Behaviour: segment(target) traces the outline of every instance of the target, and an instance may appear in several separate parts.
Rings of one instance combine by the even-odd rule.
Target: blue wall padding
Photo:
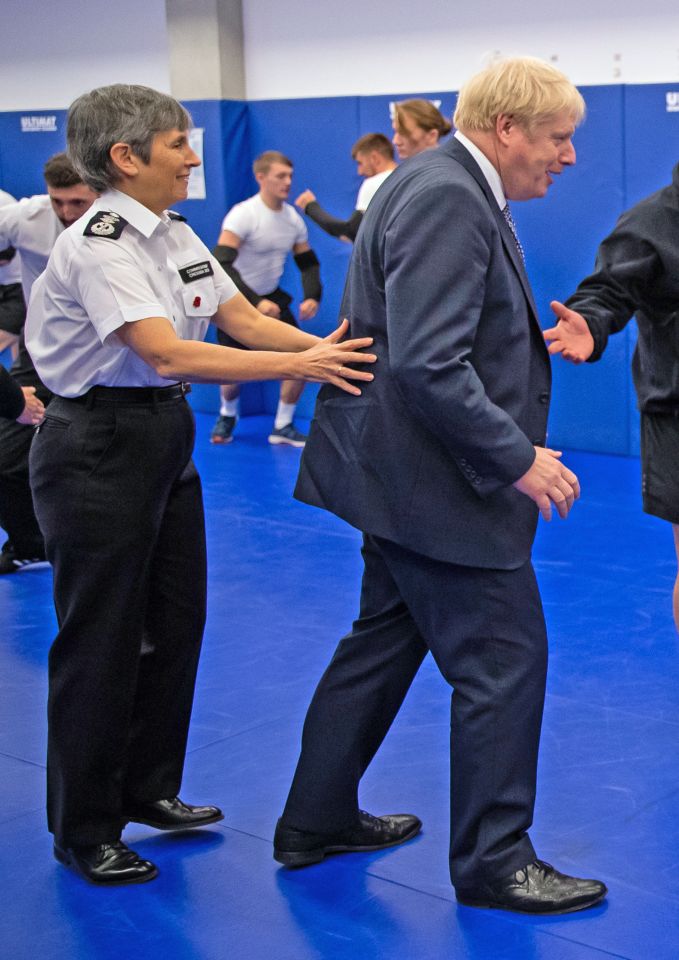
[[[65,128],[66,110],[36,111],[22,111],[0,112],[0,187],[17,198],[45,193],[45,186],[42,174],[43,165],[51,155],[65,150]],[[22,117],[56,118],[56,132],[22,132],[21,121]]]
[[[545,198],[525,203],[513,203],[512,208],[526,254],[527,265],[543,329],[552,326],[555,318],[548,305],[552,299],[565,300],[574,290],[579,280],[591,272],[600,239],[609,232],[623,206],[623,99],[621,86],[582,88],[587,106],[587,118],[575,133],[576,165],[556,177]],[[604,358],[597,364],[574,367],[558,358],[553,361],[554,388],[548,441],[553,446],[583,448],[602,452],[629,453],[628,398],[630,387],[625,332],[612,340]]]
[[[612,228],[623,209],[670,181],[672,168],[679,158],[679,112],[667,112],[665,95],[675,89],[670,83],[632,86],[584,87],[589,116],[576,134],[577,165],[557,179],[545,199],[513,206],[543,327],[552,326],[550,299],[565,299],[592,268],[598,243]],[[253,157],[267,149],[277,149],[290,156],[295,166],[291,201],[306,187],[313,189],[322,205],[338,217],[351,214],[360,182],[350,152],[353,142],[364,133],[378,131],[391,137],[390,102],[418,95],[440,101],[443,114],[451,115],[457,94],[445,92],[422,94],[401,93],[381,96],[259,101],[246,104],[229,101],[191,101],[186,104],[196,124],[205,128],[204,153],[207,200],[186,202],[179,208],[209,247],[215,244],[223,215],[233,204],[257,191],[251,168]],[[574,367],[556,358],[554,362],[554,389],[549,441],[554,446],[624,454],[638,453],[638,417],[629,369],[636,333],[634,324],[611,339],[604,358],[598,364]],[[43,191],[41,168],[48,155],[63,148],[65,111],[0,112],[0,186],[17,196]],[[336,323],[351,248],[307,221],[310,241],[320,260],[325,295],[318,317],[305,328],[324,336]],[[243,413],[274,412],[278,394],[277,384],[246,384],[240,405]],[[27,115],[56,115],[58,129],[53,133],[21,133],[20,117]],[[196,408],[216,411],[219,393],[214,386],[196,385],[191,398]],[[302,293],[298,272],[290,258],[281,282],[298,304]],[[310,416],[317,387],[306,387],[299,414]]]
[[[248,188],[249,179],[245,172],[242,158],[249,153],[248,122],[248,112],[246,104],[240,102],[211,100],[207,101],[188,101],[184,104],[191,114],[195,126],[204,128],[203,159],[206,187],[206,200],[188,200],[176,207],[189,221],[193,228],[211,249],[216,243],[223,217],[227,209],[243,197]]]
[[[625,207],[630,206],[651,193],[667,185],[671,178],[671,171],[679,160],[679,111],[668,111],[666,107],[666,94],[672,93],[679,98],[679,82],[672,84],[653,84],[629,86],[624,87],[624,117]]]

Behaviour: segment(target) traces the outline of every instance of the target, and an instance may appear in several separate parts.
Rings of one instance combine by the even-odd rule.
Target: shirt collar
[[[491,190],[500,209],[503,210],[507,202],[500,174],[483,152],[467,137],[457,129],[454,135],[470,153],[479,166]]]
[[[169,226],[170,221],[165,210],[160,217],[129,195],[115,189],[110,189],[101,195],[97,204],[101,210],[111,210],[122,217],[145,237],[150,238],[160,225]]]

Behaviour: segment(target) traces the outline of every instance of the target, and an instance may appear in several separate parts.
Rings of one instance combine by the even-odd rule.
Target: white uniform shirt
[[[355,209],[364,212],[380,186],[389,176],[393,172],[393,168],[377,174],[364,180],[359,190],[356,202]]]
[[[284,203],[281,209],[276,211],[269,208],[258,194],[237,204],[227,213],[222,224],[222,230],[227,230],[237,235],[241,241],[235,266],[244,281],[253,291],[261,296],[274,291],[278,286],[287,257],[294,245],[307,242],[308,233],[302,218],[290,204]]]
[[[89,211],[59,237],[44,273],[34,285],[25,330],[27,347],[42,381],[55,393],[64,397],[78,397],[95,385],[124,387],[141,386],[165,386],[169,384],[114,334],[125,323],[151,317],[169,318],[181,339],[203,340],[210,320],[220,304],[232,298],[238,290],[209,251],[183,220],[159,217],[127,195],[111,189],[96,200]]]
[[[21,282],[21,259],[18,252],[6,266],[0,265],[0,285],[9,285]],[[0,207],[5,207],[11,204],[16,204],[15,198],[5,191],[0,190]],[[9,243],[0,244],[0,252],[13,245]]]
[[[21,279],[25,300],[29,300],[32,285],[45,268],[48,258],[57,238],[65,229],[54,212],[48,195],[37,195],[0,208],[0,250],[12,245],[21,253]]]

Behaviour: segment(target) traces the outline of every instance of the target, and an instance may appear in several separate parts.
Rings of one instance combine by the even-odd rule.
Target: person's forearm
[[[215,321],[223,331],[244,345],[259,350],[274,350],[295,352],[309,348],[317,342],[318,338],[291,325],[261,314],[244,300],[239,297],[234,297],[221,306]]]
[[[317,201],[312,201],[304,208],[304,213],[327,233],[332,236],[338,238],[344,236],[353,241],[354,240],[363,217],[362,211],[354,210],[350,218],[346,220],[342,220],[333,216],[323,209]]]
[[[240,382],[264,380],[299,379],[299,365],[294,354],[259,350],[250,352],[203,342],[176,340],[169,344],[152,358],[147,358],[158,374],[168,380],[184,380],[194,382]],[[310,338],[311,342],[304,347],[313,345],[317,338]]]

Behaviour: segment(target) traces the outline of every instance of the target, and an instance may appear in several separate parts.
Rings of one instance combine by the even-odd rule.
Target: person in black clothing
[[[679,449],[679,164],[674,168],[672,183],[641,201],[621,216],[612,232],[599,247],[594,272],[582,282],[565,304],[554,300],[551,305],[559,322],[543,334],[550,343],[549,351],[575,363],[598,361],[606,347],[609,335],[621,331],[635,314],[639,333],[632,363],[632,371],[641,418],[642,495],[644,511],[672,523],[677,560],[679,565],[679,484],[676,467]],[[679,572],[672,592],[674,621],[679,631]]]
[[[36,392],[35,388],[30,386],[22,388],[8,372],[4,367],[0,367],[0,416],[12,420],[16,420],[23,424],[36,425],[41,422],[44,412],[44,406],[39,398],[35,396]]]
[[[58,236],[89,208],[96,195],[84,184],[65,153],[58,153],[49,158],[44,168],[47,194],[3,206],[0,222],[0,243],[11,241],[12,246],[5,251],[24,253],[21,270],[24,299],[28,303],[33,282],[46,266],[52,248]],[[35,514],[29,481],[29,452],[33,435],[33,425],[40,420],[0,421],[0,525],[9,535],[0,552],[0,575],[11,574],[31,564],[44,562],[45,554],[43,538]],[[32,391],[41,406],[49,403],[52,394],[42,383],[32,363],[21,331],[19,339],[17,356],[9,371],[9,376],[22,391]]]
[[[346,221],[336,218],[321,207],[312,191],[307,188],[295,201],[295,205],[327,233],[340,239],[351,242],[355,240],[363,215],[376,191],[397,166],[394,157],[393,147],[387,137],[380,133],[370,133],[363,136],[353,145],[351,154],[357,165],[357,174],[365,178],[359,190],[354,211]]]

